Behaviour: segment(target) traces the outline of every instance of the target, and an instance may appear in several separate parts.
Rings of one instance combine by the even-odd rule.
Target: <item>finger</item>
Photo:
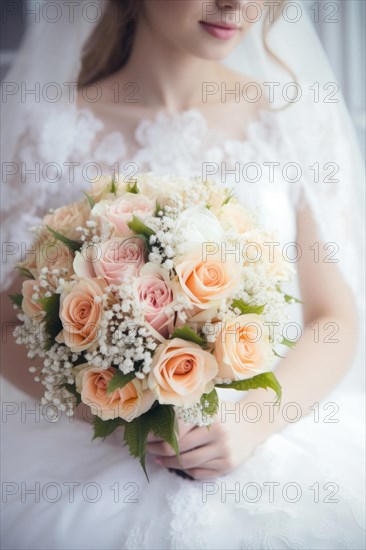
[[[183,420],[179,419],[178,419],[177,423],[178,427],[178,431],[179,437],[180,438],[184,437],[186,434],[192,431],[197,429],[198,427],[197,425],[189,424],[185,423]]]
[[[148,443],[146,447],[147,451],[153,455],[161,456],[165,457],[174,456],[175,452],[171,446],[166,442],[164,441],[160,441],[162,442],[154,442]]]
[[[201,428],[197,427],[197,429],[189,432],[184,436],[182,438],[179,442],[179,449],[181,453],[185,452],[191,449],[197,448],[210,443],[214,440],[213,434],[209,432],[205,427]]]
[[[152,433],[149,433],[147,440],[147,442],[159,442],[163,441],[162,438],[156,436]]]
[[[156,462],[164,467],[173,468],[184,470],[201,466],[218,457],[219,449],[214,445],[206,445],[180,454],[179,458],[176,456],[169,457],[157,456]]]

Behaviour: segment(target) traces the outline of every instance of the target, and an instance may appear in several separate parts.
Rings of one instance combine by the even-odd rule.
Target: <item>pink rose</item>
[[[105,219],[113,225],[115,229],[115,234],[121,236],[126,236],[131,234],[131,231],[127,224],[131,221],[134,215],[143,220],[153,215],[156,208],[156,200],[147,198],[144,195],[131,193],[126,193],[122,196],[112,201],[102,201],[95,205],[92,211],[93,216],[99,216]]]
[[[155,353],[148,379],[149,388],[153,391],[160,404],[170,404],[178,406],[189,407],[199,402],[203,393],[209,393],[213,388],[213,380],[217,374],[218,368],[216,360],[213,355],[196,344],[179,338],[175,338],[160,344]]]
[[[60,306],[60,319],[64,328],[56,338],[57,342],[64,343],[74,352],[79,352],[88,349],[97,340],[99,335],[100,323],[102,316],[102,298],[104,289],[106,286],[106,282],[99,279],[90,279],[86,280],[82,280],[72,287],[69,293],[61,295]]]
[[[219,377],[224,379],[237,380],[241,380],[251,378],[269,370],[269,365],[272,355],[273,357],[272,347],[269,340],[269,334],[268,327],[264,326],[259,316],[255,314],[244,314],[223,324],[216,340],[214,353],[219,367]]]
[[[86,278],[101,277],[109,284],[119,284],[125,279],[138,274],[144,262],[144,257],[146,253],[146,246],[142,238],[135,237],[125,238],[119,237],[115,237],[102,243],[91,245],[85,250],[81,252],[76,252],[73,265],[75,272],[79,277]]]
[[[169,275],[166,270],[155,264],[148,263],[142,267],[139,277],[135,282],[135,291],[146,320],[162,337],[168,338],[173,328],[174,318],[174,312],[169,307],[173,300],[173,292],[170,283]]]
[[[76,240],[80,240],[81,233],[75,229],[78,227],[84,226],[90,214],[90,207],[86,199],[85,200],[77,202],[61,207],[46,215],[43,221],[43,226],[48,226],[55,231],[60,233],[70,239]],[[48,232],[47,227],[43,230]]]
[[[117,371],[111,368],[104,370],[87,366],[79,371],[76,377],[76,389],[81,395],[81,399],[86,405],[90,406],[92,413],[98,416],[104,420],[114,419],[119,417],[129,421],[141,415],[150,409],[155,399],[151,391],[147,389],[143,390],[143,386],[141,381],[137,379],[132,380],[122,388],[109,393],[107,391],[109,383]]]
[[[36,302],[36,299],[42,298],[39,292],[39,281],[31,279],[24,281],[22,285],[22,296],[23,294],[22,306],[21,306],[24,313],[30,317],[36,319],[42,319],[42,308],[41,304]],[[34,295],[38,296],[37,298],[33,298]]]

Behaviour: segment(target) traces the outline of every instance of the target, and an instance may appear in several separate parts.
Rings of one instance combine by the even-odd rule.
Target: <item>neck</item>
[[[161,36],[155,36],[142,17],[137,26],[133,50],[127,65],[123,69],[123,78],[137,83],[139,90],[139,103],[147,107],[152,106],[162,108],[171,113],[188,109],[202,104],[202,86],[204,82],[218,82],[221,67],[219,63],[198,58],[184,51],[177,50]]]

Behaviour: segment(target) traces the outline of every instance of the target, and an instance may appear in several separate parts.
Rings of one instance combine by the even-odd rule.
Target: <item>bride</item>
[[[356,213],[352,186],[362,180],[362,168],[350,123],[339,94],[331,101],[325,84],[335,81],[301,4],[235,1],[167,0],[113,0],[87,3],[104,13],[95,20],[78,6],[72,19],[61,1],[62,18],[52,26],[46,17],[32,26],[3,88],[7,101],[3,132],[2,239],[3,246],[2,345],[3,443],[2,547],[8,549],[169,549],[302,549],[363,549],[365,542],[362,481],[362,375],[355,359],[359,327],[357,305],[360,300]],[[74,419],[61,414],[54,420],[38,402],[42,390],[26,369],[32,364],[10,335],[16,320],[6,294],[17,292],[21,283],[13,277],[15,262],[29,252],[31,237],[26,229],[38,223],[47,210],[78,199],[92,177],[119,172],[131,177],[149,171],[159,174],[200,175],[232,188],[249,207],[256,209],[262,225],[278,234],[278,247],[298,272],[289,293],[303,300],[285,336],[298,343],[275,367],[284,393],[279,411],[273,411],[270,394],[262,390],[232,395],[222,389],[220,411],[211,429],[180,424],[181,465],[168,445],[152,436],[148,444],[149,483],[124,446],[118,429],[108,440],[91,442],[91,428],[81,413]],[[183,469],[193,480],[170,473],[169,468]],[[25,102],[20,94],[24,86],[28,91]]]

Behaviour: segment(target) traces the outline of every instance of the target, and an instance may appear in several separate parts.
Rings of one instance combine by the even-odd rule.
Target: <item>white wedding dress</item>
[[[37,409],[33,400],[3,380],[2,387],[5,414],[2,428],[3,532],[2,549],[291,549],[361,549],[365,547],[363,460],[363,394],[352,381],[360,375],[356,369],[310,416],[289,424],[282,432],[270,437],[242,467],[226,476],[208,483],[183,479],[147,460],[150,484],[146,479],[138,462],[130,457],[118,431],[104,441],[92,441],[92,428],[88,423],[63,417],[54,423],[49,420],[47,410]],[[72,160],[83,164],[96,161],[106,168],[118,161],[121,170],[131,174],[131,161],[142,171],[201,175],[203,162],[216,163],[218,169],[214,178],[235,189],[240,198],[252,208],[258,209],[261,222],[267,227],[278,231],[282,244],[296,240],[296,212],[305,197],[312,206],[319,229],[319,237],[332,235],[332,218],[342,215],[342,185],[314,184],[313,164],[337,161],[343,167],[342,178],[348,176],[347,146],[337,128],[337,121],[330,110],[303,101],[281,112],[262,111],[260,117],[243,130],[243,139],[234,140],[209,127],[202,113],[197,110],[189,110],[173,116],[162,114],[139,123],[132,140],[116,129],[106,129],[90,110],[69,107],[32,122],[32,134],[24,137],[20,151],[21,160],[27,163],[53,161],[63,166]],[[77,166],[74,181],[70,182],[69,174],[53,184],[42,181],[27,188],[12,187],[4,220],[5,240],[24,240],[26,227],[35,223],[45,210],[78,199],[86,185]],[[223,171],[233,170],[238,161],[241,168],[248,163],[257,163],[264,171],[257,182],[236,181],[235,174],[223,176]],[[286,182],[281,169],[287,162],[297,162],[303,167],[301,182]],[[263,163],[279,162],[281,167],[274,170],[275,180],[270,184]],[[243,422],[243,446],[245,442],[245,426]]]

